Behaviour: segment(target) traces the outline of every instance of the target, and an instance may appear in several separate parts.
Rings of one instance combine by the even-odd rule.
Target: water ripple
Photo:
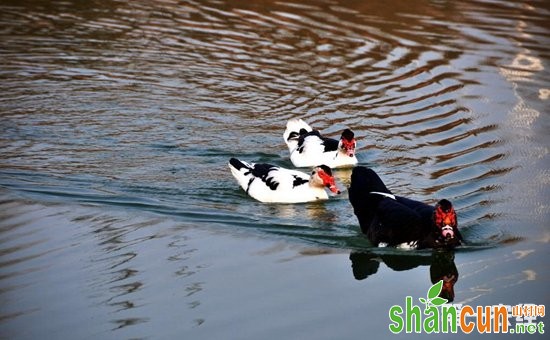
[[[376,168],[395,191],[428,201],[444,196],[456,201],[466,226],[482,225],[490,231],[506,221],[505,179],[522,169],[511,160],[521,151],[509,147],[513,141],[501,112],[515,106],[525,114],[510,122],[525,125],[538,117],[538,111],[517,104],[515,91],[508,81],[529,81],[539,94],[544,65],[537,56],[548,52],[548,45],[535,43],[548,40],[545,24],[549,11],[537,5],[482,1],[411,6],[394,2],[391,12],[380,3],[338,4],[332,1],[266,1],[262,6],[208,1],[112,2],[75,10],[72,2],[54,2],[37,9],[25,4],[2,5],[0,41],[2,106],[0,185],[13,189],[71,201],[144,210],[194,221],[289,233],[286,226],[294,226],[297,238],[338,240],[358,231],[345,197],[327,205],[346,216],[319,214],[311,221],[309,206],[298,208],[295,213],[281,215],[255,204],[238,191],[227,171],[226,160],[233,156],[291,166],[281,137],[286,120],[300,116],[328,135],[337,136],[344,127],[352,127],[359,139],[359,162]],[[347,186],[350,178],[341,172],[341,182]],[[540,66],[526,69],[525,62]]]

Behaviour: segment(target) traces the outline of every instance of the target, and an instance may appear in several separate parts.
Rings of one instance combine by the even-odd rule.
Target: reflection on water
[[[454,285],[458,280],[459,274],[454,261],[455,256],[454,251],[446,250],[435,250],[430,254],[417,255],[393,253],[381,254],[373,252],[352,252],[349,257],[352,264],[352,272],[356,280],[363,280],[377,273],[381,263],[395,271],[407,271],[420,266],[429,266],[430,278],[432,285],[443,279],[442,291],[439,296],[444,298],[451,302],[455,300]]]
[[[433,284],[443,279],[443,284],[440,296],[446,299],[450,302],[453,302],[455,298],[454,287],[458,280],[459,274],[454,261],[455,256],[454,252],[434,252],[432,263],[430,267],[430,277]]]
[[[32,205],[21,210],[10,198],[3,201],[0,233],[2,320],[12,334],[23,335],[26,324],[42,325],[41,335],[78,325],[81,338],[115,329],[118,337],[156,337],[141,327],[167,331],[173,323],[188,329],[212,323],[257,322],[265,306],[248,304],[212,294],[215,278],[204,278],[204,269],[214,264],[225,269],[223,281],[231,282],[231,274],[254,281],[262,279],[238,265],[239,254],[208,245],[209,256],[201,255],[202,233],[190,238],[188,230],[211,228],[238,235],[251,233],[347,253],[359,261],[353,268],[366,275],[379,263],[367,258],[373,250],[360,232],[345,192],[327,202],[296,205],[262,205],[250,199],[234,184],[226,165],[230,156],[291,167],[282,137],[287,119],[302,118],[331,137],[349,126],[357,134],[359,163],[373,168],[388,180],[388,187],[401,195],[432,203],[443,197],[452,200],[457,209],[461,231],[469,246],[456,253],[462,288],[456,294],[457,300],[482,299],[502,290],[512,296],[521,285],[539,280],[541,269],[520,262],[543,257],[548,237],[548,170],[548,66],[550,9],[547,1],[516,2],[475,0],[461,1],[376,2],[328,0],[231,2],[227,1],[4,1],[0,5],[0,187],[36,200],[63,203],[52,210]],[[416,267],[406,272],[411,281],[430,264],[434,275],[456,283],[451,257],[383,255],[388,268]],[[233,320],[216,314],[217,309],[205,307],[209,298],[243,307]],[[521,261],[506,251],[518,241],[543,240],[518,250],[529,251]],[[340,187],[349,186],[350,169],[334,171]],[[98,209],[71,215],[74,203],[90,204]],[[248,286],[246,298],[256,301],[265,294]],[[94,312],[67,318],[66,310],[89,310],[91,304]],[[294,300],[279,296],[278,311],[284,301],[296,311]],[[332,323],[316,320],[313,330]],[[271,288],[295,289],[269,281]],[[343,337],[323,328],[323,336]],[[68,216],[75,219],[70,223],[55,223]],[[502,259],[514,269],[499,266]],[[53,321],[44,326],[47,315]]]
[[[1,277],[2,289],[0,293],[5,302],[0,313],[0,320],[5,323],[3,334],[23,334],[25,329],[31,334],[57,334],[61,327],[73,330],[72,334],[79,338],[106,331],[115,331],[140,324],[174,323],[180,316],[162,312],[154,313],[146,308],[150,296],[155,296],[154,300],[169,309],[172,304],[182,305],[187,327],[200,323],[200,318],[188,317],[201,303],[198,297],[205,283],[195,277],[209,264],[202,259],[196,259],[198,250],[191,239],[194,234],[166,219],[151,217],[141,218],[123,213],[105,213],[97,208],[31,204],[2,194],[0,220],[0,242],[2,246]],[[162,294],[162,290],[172,290],[175,286],[178,290],[169,295]],[[91,316],[96,320],[92,323],[84,321]],[[46,325],[44,319],[53,321]],[[122,334],[136,334],[131,331]]]

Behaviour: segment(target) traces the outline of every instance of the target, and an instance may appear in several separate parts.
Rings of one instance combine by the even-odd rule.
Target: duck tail
[[[248,183],[250,179],[253,168],[253,165],[237,159],[232,157],[229,161],[228,165],[230,169],[233,176],[241,186],[241,187],[245,188]]]
[[[285,142],[288,147],[291,153],[297,146],[300,135],[305,134],[313,130],[306,122],[301,119],[291,119],[287,122],[286,129],[283,135]]]
[[[241,171],[244,167],[244,169],[251,170],[253,167],[249,164],[236,158],[232,158],[229,160],[229,164],[230,168],[232,168],[238,171]]]

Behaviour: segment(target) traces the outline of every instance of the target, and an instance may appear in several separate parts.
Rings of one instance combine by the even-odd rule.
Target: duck
[[[321,165],[314,167],[310,175],[300,171],[283,168],[275,165],[264,163],[250,163],[234,158],[230,158],[228,165],[232,174],[242,188],[248,195],[257,200],[264,203],[298,203],[322,200],[327,200],[329,196],[325,189],[326,188],[335,194],[340,194],[330,167],[325,165]]]
[[[351,176],[351,181],[348,191],[349,199],[362,231],[374,246],[382,247],[387,246],[393,246],[401,248],[419,249],[428,248],[439,248],[452,249],[460,245],[463,240],[462,236],[458,229],[457,215],[451,202],[446,199],[441,199],[433,206],[426,203],[395,195],[389,190],[375,171],[362,165],[353,169]]]
[[[304,120],[295,118],[288,121],[286,127],[283,137],[288,147],[290,154],[290,159],[294,166],[299,168],[304,167],[311,167],[320,164],[325,164],[331,168],[348,167],[355,166],[358,162],[355,152],[356,146],[356,141],[353,131],[347,128],[343,131],[339,140],[325,137],[317,130],[312,129]]]

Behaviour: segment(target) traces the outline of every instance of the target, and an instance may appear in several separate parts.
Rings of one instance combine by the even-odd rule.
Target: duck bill
[[[449,225],[447,223],[441,230],[441,234],[443,237],[446,240],[454,238],[454,232],[453,228]]]
[[[328,186],[329,190],[334,193],[336,194],[340,194],[341,193],[339,189],[335,186],[337,185],[331,184],[333,185]]]
[[[340,190],[338,189],[336,185],[335,180],[330,169],[323,165],[319,167],[326,167],[325,171],[322,169],[317,172],[317,174],[322,181],[324,186],[330,190],[332,192],[336,194],[340,194]]]
[[[340,194],[341,192],[336,185],[335,182],[334,178],[331,178],[326,184],[325,186],[332,192],[336,194]]]

